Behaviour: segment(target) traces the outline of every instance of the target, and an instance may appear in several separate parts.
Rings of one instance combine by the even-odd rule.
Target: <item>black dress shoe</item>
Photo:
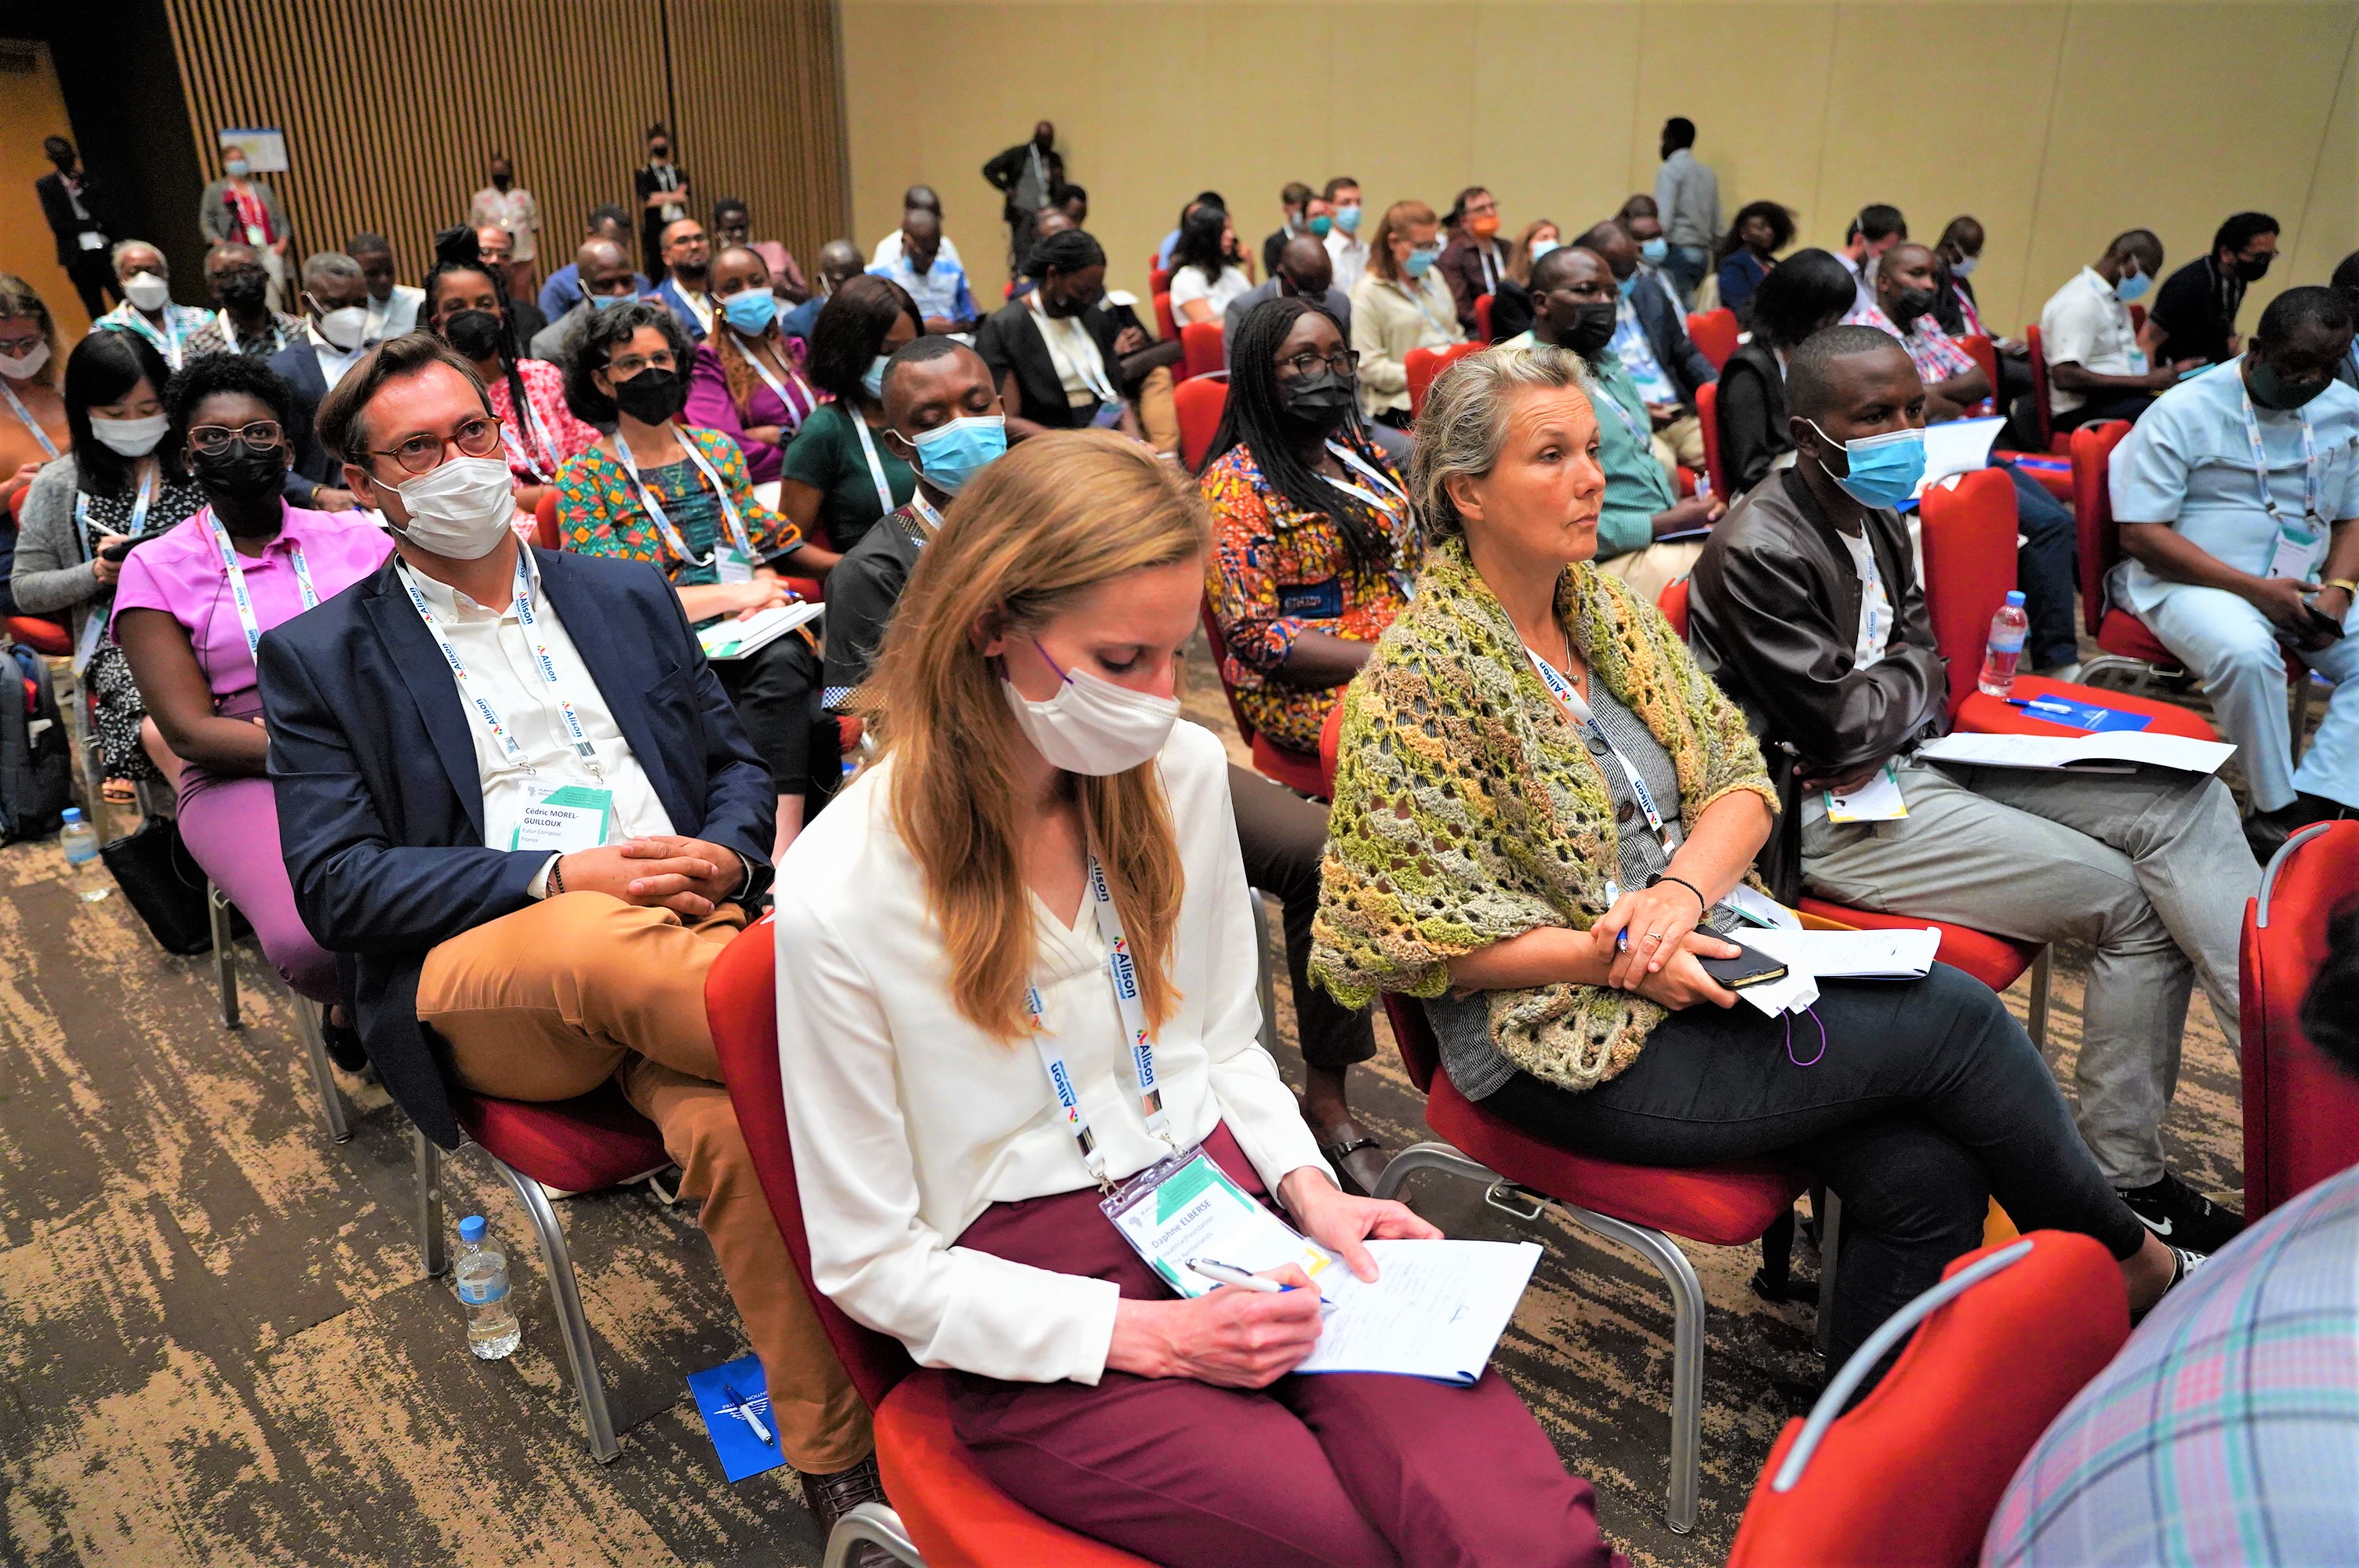
[[[797,1471],[806,1503],[819,1522],[823,1537],[832,1533],[838,1519],[859,1505],[867,1502],[887,1503],[875,1457],[872,1454],[848,1469],[825,1475]],[[849,1560],[853,1568],[898,1568],[896,1558],[873,1542],[863,1542],[853,1548]]]

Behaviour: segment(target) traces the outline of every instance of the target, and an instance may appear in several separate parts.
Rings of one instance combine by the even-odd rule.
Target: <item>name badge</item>
[[[2280,524],[2268,577],[2307,581],[2311,579],[2322,562],[2327,550],[2328,539],[2325,530],[2315,532],[2288,524]]]
[[[754,581],[755,570],[754,563],[742,553],[734,542],[724,539],[715,546],[714,559],[717,579],[721,584],[741,584]]]
[[[1279,611],[1283,615],[1329,618],[1339,618],[1343,611],[1341,579],[1332,578],[1322,582],[1294,585],[1281,585],[1278,589]]]
[[[1093,428],[1113,428],[1118,426],[1125,410],[1125,405],[1119,401],[1102,402],[1092,421]]]
[[[1764,928],[1799,930],[1801,925],[1795,914],[1764,892],[1740,883],[1722,903],[1748,922]]]
[[[1180,1294],[1191,1298],[1210,1293],[1219,1283],[1189,1269],[1190,1259],[1210,1259],[1258,1274],[1293,1262],[1315,1282],[1341,1266],[1339,1260],[1293,1229],[1242,1189],[1198,1146],[1169,1156],[1144,1170],[1101,1201],[1101,1206],[1128,1244]]]
[[[74,675],[78,679],[84,674],[104,634],[111,605],[92,605],[86,615],[84,624],[72,656],[71,666]]]
[[[2147,373],[2150,368],[2147,357],[2143,350],[2138,348],[2132,348],[2127,352],[2128,369],[2127,373],[2131,375],[2143,375]]]
[[[568,784],[553,790],[527,804],[513,833],[510,850],[576,853],[602,847],[606,840],[613,795],[608,789]]]
[[[245,228],[247,243],[252,245],[258,247],[267,244],[268,239],[265,227],[257,224],[246,224]]]
[[[1877,775],[1848,795],[1824,794],[1828,821],[1835,823],[1866,822],[1905,819],[1908,814],[1904,795],[1897,781],[1896,764],[1888,760]]]
[[[103,233],[94,231],[83,231],[77,236],[80,248],[85,251],[100,251],[107,248],[107,242]]]

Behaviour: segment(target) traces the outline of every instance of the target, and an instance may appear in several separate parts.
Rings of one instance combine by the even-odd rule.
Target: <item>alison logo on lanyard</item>
[[[104,637],[109,619],[102,607],[94,600],[86,615],[72,658],[72,669],[77,677],[83,674]],[[127,524],[125,536],[136,539],[142,535],[156,488],[158,466],[151,459],[143,463],[141,481]],[[76,492],[75,519],[84,561],[95,559],[94,538],[90,519],[87,493]],[[111,600],[112,593],[102,596]]]
[[[538,448],[538,456],[527,449],[507,422],[501,422],[500,436],[512,458],[538,482],[548,482],[554,474],[558,464],[553,442],[527,396],[511,398],[516,412]]]
[[[1169,1145],[1173,1142],[1169,1119],[1156,1074],[1152,1032],[1146,1019],[1134,959],[1100,862],[1093,850],[1088,857],[1088,882],[1101,935],[1107,946],[1107,970],[1138,1087],[1143,1120],[1148,1131]],[[1062,1051],[1049,1034],[1038,987],[1027,986],[1027,1003],[1036,1048],[1069,1133],[1073,1137],[1091,1176],[1106,1192],[1113,1190],[1104,1158],[1096,1144]]]
[[[259,627],[242,566],[229,533],[208,506],[201,514],[218,550],[251,660],[258,662]],[[320,603],[300,543],[281,533],[288,547],[290,564],[297,579],[302,608],[307,611]]]
[[[518,551],[513,595],[519,623],[534,651],[534,663],[557,706],[568,742],[593,777],[603,781],[603,767],[572,704],[561,689],[560,677],[536,616],[525,551]],[[506,724],[495,705],[471,684],[464,664],[417,584],[406,561],[397,565],[406,591],[452,673],[456,684],[508,762],[535,776],[538,771],[527,759],[520,741]]]
[[[797,429],[816,406],[817,401],[804,379],[780,351],[795,389],[791,391],[763,362],[749,341],[744,339],[733,326],[731,332],[741,356],[779,400],[788,415],[788,430]]]
[[[2303,473],[2303,514],[2299,526],[2287,522],[2274,495],[2269,463],[2251,395],[2239,376],[2240,408],[2252,451],[2260,503],[2277,533],[2268,576],[2307,581],[2323,562],[2329,544],[2326,527],[2318,514],[2317,461],[2312,427],[2306,410],[2298,411]]]
[[[717,543],[712,555],[700,557],[692,552],[642,476],[627,442],[617,432],[613,442],[648,515],[668,547],[682,562],[692,567],[714,566],[721,583],[750,582],[756,555],[740,515],[717,471],[693,442],[676,424],[665,427],[711,486],[724,519],[724,536],[733,548],[724,552]]]
[[[1675,827],[1668,826],[1639,771],[1609,739],[1576,685],[1527,645],[1524,650],[1550,695],[1565,708],[1586,736],[1616,761],[1648,826],[1667,855],[1676,849],[1679,837]]]

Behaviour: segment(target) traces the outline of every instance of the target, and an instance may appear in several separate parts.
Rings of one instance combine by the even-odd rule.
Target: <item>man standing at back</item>
[[[1037,123],[1030,140],[1005,149],[983,166],[983,178],[1004,194],[1003,217],[1008,226],[1011,271],[1023,254],[1026,234],[1032,214],[1049,204],[1052,190],[1066,182],[1062,156],[1054,149],[1055,126],[1045,118]]]
[[[1720,211],[1715,174],[1692,154],[1697,131],[1691,120],[1676,115],[1665,121],[1659,145],[1662,160],[1656,180],[1656,200],[1669,252],[1662,265],[1680,288],[1683,306],[1692,309],[1696,290],[1712,266],[1711,252],[1720,234]]]
[[[447,1149],[461,1138],[444,1078],[474,1094],[530,1102],[574,1098],[614,1078],[624,1097],[662,1130],[765,1369],[777,1439],[823,1529],[854,1502],[880,1498],[868,1420],[801,1289],[737,1128],[705,1016],[703,977],[769,883],[774,790],[660,573],[643,564],[523,547],[507,524],[515,499],[495,420],[471,365],[440,341],[416,333],[384,344],[347,373],[322,406],[319,430],[355,493],[387,517],[399,553],[384,568],[264,638],[258,662],[283,849],[304,924],[353,964],[358,1027],[387,1088],[421,1130]]]
[[[100,199],[80,165],[77,150],[66,137],[52,135],[44,139],[44,153],[55,168],[35,179],[37,196],[54,239],[58,265],[70,276],[92,321],[107,312],[109,299],[121,299],[121,290],[109,264],[111,240],[100,210]]]

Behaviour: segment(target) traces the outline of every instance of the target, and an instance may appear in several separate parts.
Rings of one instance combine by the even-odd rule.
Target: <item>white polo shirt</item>
[[[2093,373],[2110,375],[2143,374],[2149,367],[2136,343],[2136,329],[2126,306],[2100,274],[2086,266],[2045,303],[2040,319],[2043,356],[2049,366],[2073,362]],[[2051,413],[2062,414],[2080,408],[2087,400],[2085,395],[2059,388],[2050,377],[2049,397]]]

